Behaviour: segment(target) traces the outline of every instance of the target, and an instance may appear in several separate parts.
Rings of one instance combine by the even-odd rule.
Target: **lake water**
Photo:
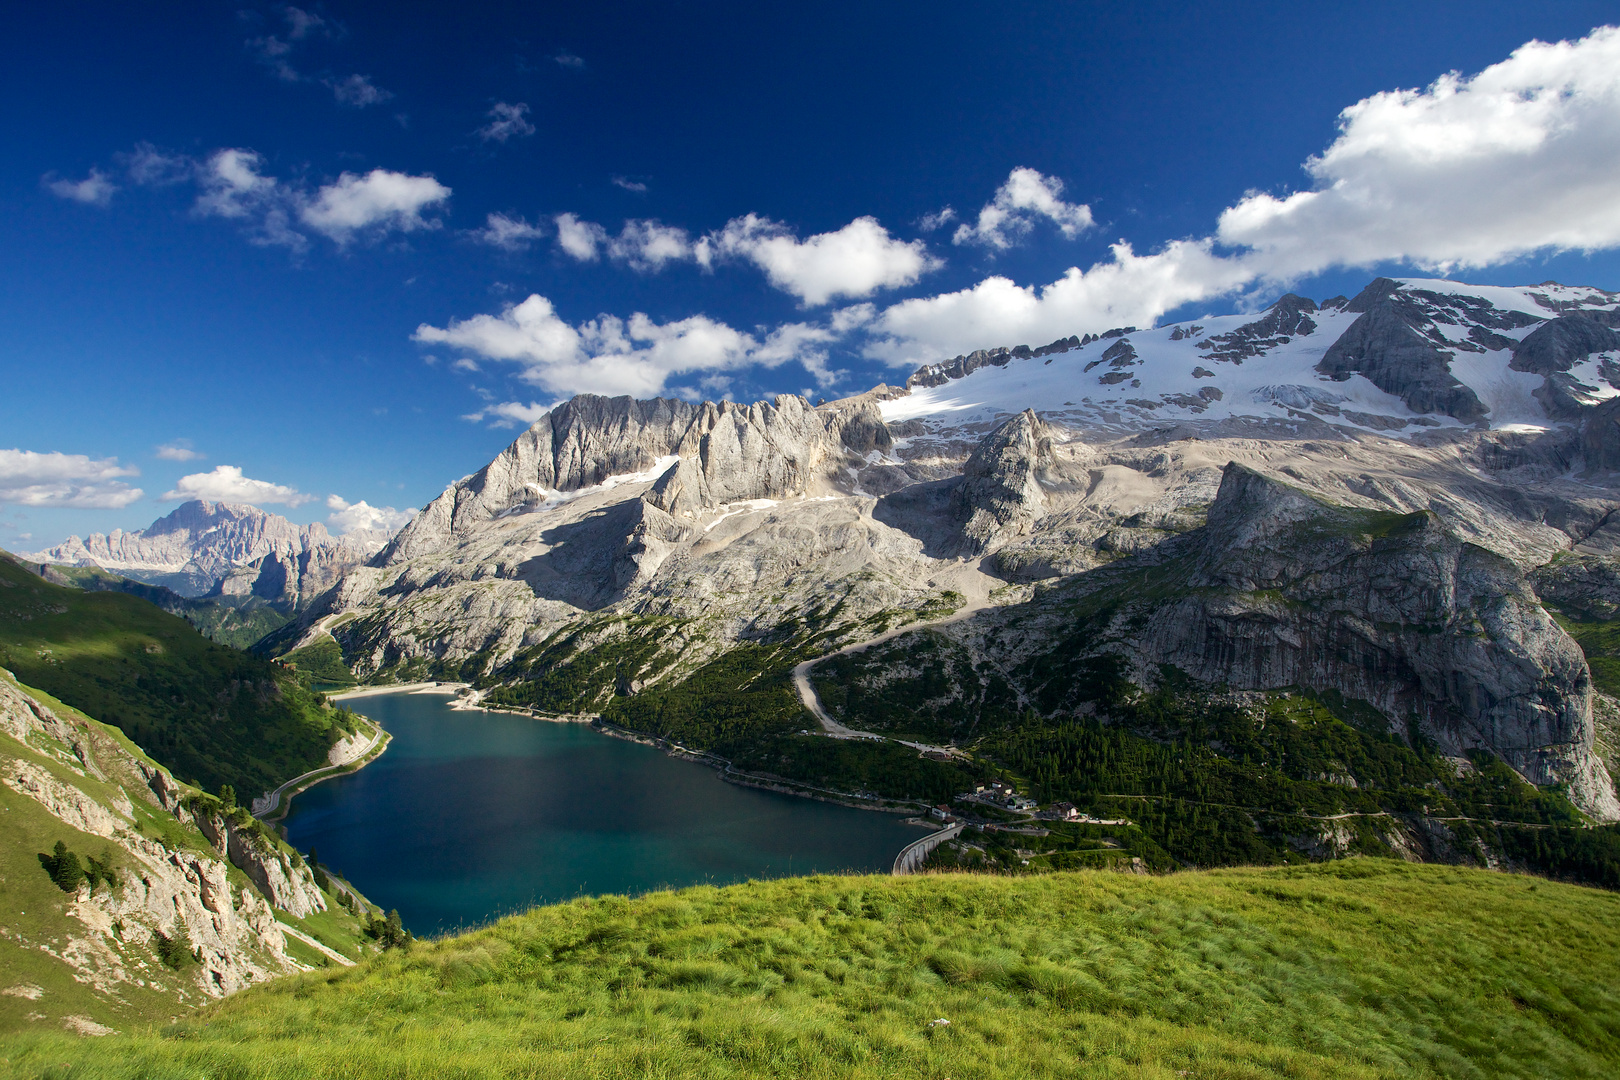
[[[394,738],[381,758],[356,773],[325,782],[295,797],[286,823],[290,841],[342,874],[383,909],[398,908],[405,925],[419,935],[451,931],[532,906],[589,894],[634,894],[665,887],[846,870],[887,872],[900,849],[925,833],[894,815],[853,809],[724,783],[712,768],[673,759],[650,747],[606,736],[582,724],[560,724],[504,714],[450,710],[446,695],[402,693],[358,698],[349,707],[379,722]]]

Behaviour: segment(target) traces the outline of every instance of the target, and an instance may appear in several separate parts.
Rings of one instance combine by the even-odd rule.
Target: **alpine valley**
[[[462,680],[486,705],[598,717],[603,725],[723,759],[762,783],[869,802],[941,803],[995,777],[1129,828],[1128,844],[1056,829],[1031,852],[962,843],[940,849],[935,863],[1108,865],[1127,855],[1150,867],[1279,862],[1364,853],[1535,870],[1620,885],[1620,836],[1602,825],[1620,819],[1614,782],[1620,626],[1620,295],[1550,283],[1520,289],[1378,278],[1352,299],[1285,296],[1265,311],[983,351],[920,369],[905,383],[818,405],[794,395],[748,405],[580,396],[552,408],[482,470],[451,485],[363,565],[354,567],[259,649],[336,652],[359,681]]]

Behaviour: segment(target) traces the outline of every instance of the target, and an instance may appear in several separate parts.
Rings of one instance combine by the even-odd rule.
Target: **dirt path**
[[[339,964],[345,966],[356,966],[356,961],[341,954],[325,945],[310,935],[300,930],[278,920],[277,924],[285,934],[293,937],[328,957]]]

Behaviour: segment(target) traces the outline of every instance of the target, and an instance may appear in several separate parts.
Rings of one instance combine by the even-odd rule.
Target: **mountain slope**
[[[184,597],[166,587],[124,577],[93,566],[40,563],[32,566],[46,581],[89,591],[120,592],[139,597],[170,613],[184,618],[211,640],[239,649],[245,649],[290,621],[291,616],[281,611],[281,606],[255,597],[242,598],[218,596],[202,599]]]
[[[1076,1075],[1270,1077],[1602,1077],[1620,1060],[1620,897],[1606,892],[1475,871],[1359,860],[1323,867],[1138,876],[1097,872],[1014,879],[971,876],[794,879],[621,898],[589,898],[507,919],[486,930],[389,954],[356,970],[294,978],[232,997],[193,1021],[128,1038],[70,1041],[62,1037],[11,1039],[5,1049],[15,1076],[40,1076],[64,1064],[83,1077],[189,1076],[330,1077],[436,1076],[913,1078]]]
[[[303,605],[330,586],[343,571],[376,553],[387,535],[363,531],[333,538],[320,523],[302,527],[253,506],[192,500],[142,530],[91,535],[83,540],[76,536],[46,551],[23,556],[42,563],[97,567],[152,584],[165,586],[188,598],[211,594],[279,603],[288,609]]]
[[[0,895],[5,897],[0,925],[0,1031],[66,1028],[86,1035],[155,1022],[243,987],[326,961],[283,930],[286,923],[356,957],[359,919],[337,910],[335,896],[318,888],[308,867],[248,817],[182,785],[117,732],[0,672]],[[59,844],[72,862],[61,874],[42,865]]]
[[[816,407],[792,396],[746,406],[582,397],[552,409],[483,470],[449,487],[385,548],[279,635],[288,647],[333,637],[360,678],[470,678],[490,700],[549,712],[599,712],[611,722],[724,755],[754,770],[822,786],[934,801],[973,772],[932,757],[899,769],[902,744],[828,738],[793,694],[792,668],[907,625],[958,613],[952,634],[981,634],[958,665],[904,659],[919,637],[891,646],[896,697],[876,677],[856,688],[875,714],[918,719],[985,769],[1012,766],[996,741],[1033,711],[1039,724],[1082,722],[1100,707],[1077,696],[1048,698],[1016,668],[1057,641],[1040,598],[1101,596],[1111,580],[1126,611],[1137,572],[1149,583],[1192,544],[1185,571],[1117,626],[1093,611],[1124,652],[1122,700],[1150,700],[1172,682],[1211,703],[1223,691],[1336,693],[1409,752],[1506,760],[1535,798],[1568,798],[1597,821],[1615,819],[1620,803],[1598,752],[1595,714],[1609,716],[1579,649],[1541,607],[1522,576],[1563,557],[1620,565],[1620,353],[1611,348],[1620,297],[1552,284],[1516,289],[1379,278],[1352,300],[1285,297],[1263,313],[1064,339],[1043,347],[988,350],[918,371],[904,390],[888,387]],[[1321,515],[1336,547],[1226,528],[1210,518],[1231,475],[1278,481]],[[820,683],[835,697],[842,667],[830,664]],[[1071,657],[1099,659],[1092,642],[1071,642]],[[1446,665],[1461,664],[1468,677],[1447,688]],[[1266,549],[1277,565],[1242,561]]]
[[[88,593],[43,581],[6,556],[0,556],[0,663],[26,682],[118,728],[183,778],[215,791],[227,783],[247,797],[324,763],[330,747],[345,735],[345,715],[299,687],[293,675],[263,660],[207,640],[182,619],[165,613],[143,599],[119,593]]]

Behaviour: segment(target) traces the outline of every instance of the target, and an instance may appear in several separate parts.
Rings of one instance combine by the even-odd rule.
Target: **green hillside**
[[[1620,895],[1480,870],[1359,859],[1303,868],[1239,869],[1144,877],[1091,871],[1019,879],[966,876],[803,878],[621,898],[584,899],[507,919],[484,931],[388,953],[360,968],[298,976],[247,991],[180,1023],[147,1033],[99,1039],[19,1035],[0,1047],[17,1077],[576,1077],[991,1078],[1085,1076],[1178,1077],[1611,1077],[1620,1069]]]
[[[327,707],[319,696],[301,687],[295,677],[267,661],[206,639],[183,619],[164,612],[142,598],[117,592],[87,592],[46,582],[10,560],[0,556],[0,665],[14,672],[18,679],[118,728],[180,778],[216,792],[225,783],[244,793],[257,793],[322,763],[347,714]]]
[[[145,599],[162,609],[185,619],[211,640],[239,649],[246,649],[268,634],[287,624],[292,617],[258,598],[187,598],[166,587],[130,579],[96,567],[45,565],[43,574],[48,580],[90,591],[122,592]]]

